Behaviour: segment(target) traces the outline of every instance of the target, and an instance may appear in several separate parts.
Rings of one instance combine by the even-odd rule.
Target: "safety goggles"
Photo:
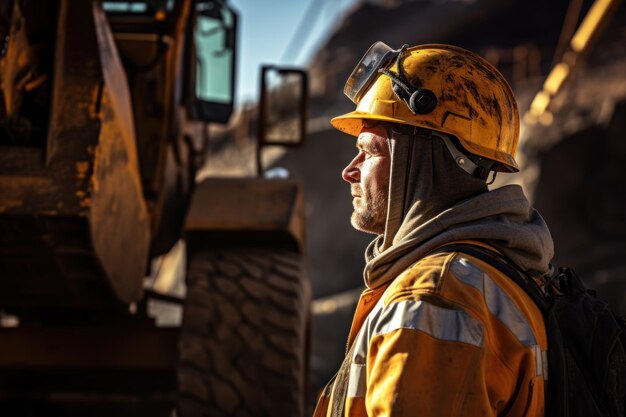
[[[371,46],[357,65],[349,77],[344,87],[344,94],[356,105],[368,89],[375,79],[380,69],[385,67],[400,54],[401,50],[394,50],[383,42],[379,41]]]

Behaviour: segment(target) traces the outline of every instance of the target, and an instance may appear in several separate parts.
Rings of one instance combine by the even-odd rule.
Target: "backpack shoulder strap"
[[[431,253],[450,252],[457,252],[467,254],[488,264],[500,271],[512,280],[525,291],[542,312],[546,316],[551,306],[549,301],[540,285],[524,271],[512,261],[499,253],[481,246],[468,243],[454,243],[442,246]]]

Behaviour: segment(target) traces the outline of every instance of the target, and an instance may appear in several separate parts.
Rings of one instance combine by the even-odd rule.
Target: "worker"
[[[344,92],[357,106],[355,111],[333,118],[331,122],[336,129],[356,137],[356,155],[342,173],[343,179],[349,183],[353,201],[352,226],[376,236],[366,249],[364,275],[366,287],[358,302],[348,340],[347,355],[336,376],[322,392],[314,416],[415,416],[426,417],[471,416],[543,416],[547,368],[547,339],[542,314],[530,297],[499,269],[462,251],[446,250],[446,246],[462,243],[501,256],[538,280],[550,271],[554,249],[551,235],[542,217],[529,203],[521,187],[512,184],[489,190],[497,172],[518,172],[515,157],[519,134],[519,113],[511,88],[496,68],[476,54],[456,46],[431,44],[393,49],[378,41],[368,50],[347,81]]]

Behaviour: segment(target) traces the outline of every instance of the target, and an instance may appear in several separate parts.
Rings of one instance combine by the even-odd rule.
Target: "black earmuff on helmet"
[[[417,89],[411,96],[409,100],[409,107],[413,113],[422,114],[427,114],[433,111],[437,104],[437,98],[433,92],[429,90],[425,89]]]
[[[405,44],[399,51],[396,60],[396,65],[398,69],[398,74],[384,68],[379,69],[378,71],[389,77],[392,82],[392,89],[394,93],[400,100],[404,101],[413,114],[427,114],[432,112],[437,105],[437,97],[431,90],[425,89],[421,89],[414,87],[406,77],[402,65],[402,57],[405,49],[409,46]]]

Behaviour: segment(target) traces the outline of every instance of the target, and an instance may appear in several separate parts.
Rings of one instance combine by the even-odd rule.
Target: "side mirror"
[[[285,68],[274,66],[262,66],[261,71],[260,96],[258,125],[259,135],[259,147],[267,145],[298,146],[303,143],[306,133],[307,106],[308,100],[308,76],[305,70],[294,68]]]
[[[189,80],[187,84],[188,92],[188,107],[190,118],[207,122],[227,123],[233,111],[235,91],[235,83],[237,20],[237,13],[222,1],[218,0],[196,0],[193,4],[191,46],[187,61]]]

